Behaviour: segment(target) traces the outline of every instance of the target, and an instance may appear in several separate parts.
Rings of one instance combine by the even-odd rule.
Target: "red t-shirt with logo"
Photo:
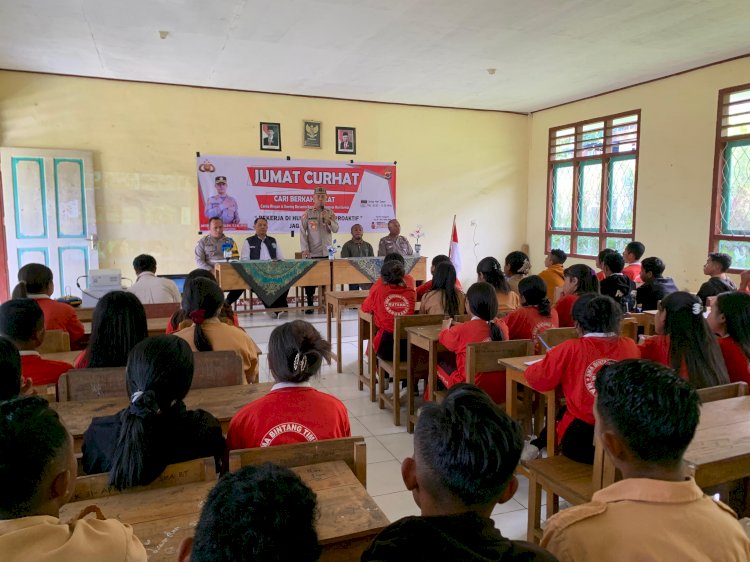
[[[295,386],[275,389],[265,396],[243,407],[230,421],[227,436],[227,445],[229,450],[307,442],[338,438],[351,437],[351,432],[347,409],[338,398],[307,386]]]
[[[442,383],[448,388],[456,384],[466,381],[466,345],[473,343],[491,341],[488,322],[480,319],[471,320],[440,331],[439,341],[447,350],[453,352],[456,357],[456,369],[450,373],[446,372],[442,367],[438,366],[437,373]],[[506,382],[505,369],[496,371],[477,374],[474,383],[488,393],[496,403],[500,404],[506,401]],[[498,320],[496,323],[503,333],[503,341],[508,339],[507,326]]]
[[[524,306],[507,315],[501,320],[508,326],[509,339],[531,339],[534,343],[535,354],[541,353],[543,348],[537,337],[548,329],[559,327],[558,314],[553,308],[549,316],[545,316],[541,315],[536,306]]]
[[[362,312],[373,313],[374,319],[378,332],[373,339],[373,350],[377,353],[384,330],[393,334],[394,326],[394,318],[397,316],[414,314],[416,297],[415,290],[411,288],[382,283],[378,285],[373,285],[368,296],[361,306]]]
[[[750,385],[750,363],[747,358],[742,349],[735,340],[728,336],[718,338],[718,342],[726,365],[729,376],[731,382],[746,382]]]
[[[585,337],[568,340],[556,346],[547,352],[543,360],[528,367],[524,374],[531,387],[539,391],[550,391],[561,385],[566,401],[567,409],[563,418],[558,425],[556,433],[559,442],[573,419],[577,418],[591,425],[595,423],[593,412],[596,391],[594,386],[597,374],[602,366],[610,362],[641,357],[638,347],[632,339],[618,336],[611,337]]]
[[[60,375],[74,368],[72,365],[66,362],[45,359],[35,352],[34,354],[26,354],[21,356],[21,364],[22,376],[26,378],[31,378],[33,385],[57,384]]]

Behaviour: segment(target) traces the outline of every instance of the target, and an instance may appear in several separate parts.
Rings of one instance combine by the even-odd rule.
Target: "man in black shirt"
[[[649,257],[641,261],[641,277],[643,284],[637,288],[636,295],[636,302],[644,311],[657,309],[657,303],[666,296],[678,290],[672,278],[663,276],[665,265],[663,261],[657,257]]]

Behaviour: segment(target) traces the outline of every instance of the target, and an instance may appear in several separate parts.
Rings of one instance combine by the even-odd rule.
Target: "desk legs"
[[[342,332],[341,307],[338,303],[335,307],[336,319],[336,328],[337,342],[336,346],[337,352],[337,373],[342,373]]]
[[[415,404],[414,389],[415,381],[414,376],[415,372],[413,347],[411,344],[411,336],[408,337],[407,356],[407,429],[408,433],[413,433],[416,421]]]

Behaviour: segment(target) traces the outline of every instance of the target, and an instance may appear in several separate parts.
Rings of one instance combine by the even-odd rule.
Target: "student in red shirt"
[[[49,268],[41,264],[32,263],[24,266],[18,271],[19,284],[13,289],[12,299],[30,298],[36,300],[43,311],[46,330],[60,329],[69,333],[71,349],[79,349],[79,343],[85,335],[84,326],[77,317],[74,308],[70,305],[50,298],[54,291],[53,273]]]
[[[617,253],[616,249],[608,248],[604,248],[599,252],[595,261],[595,265],[598,270],[597,274],[597,278],[599,282],[605,279],[606,275],[603,269],[604,260],[606,256],[611,253]]]
[[[636,283],[641,283],[641,265],[640,260],[645,252],[645,245],[638,241],[634,241],[627,244],[623,252],[623,257],[626,265],[623,269],[622,273]]]
[[[43,342],[45,333],[44,318],[42,310],[35,300],[29,299],[13,299],[0,305],[0,334],[13,342],[20,352],[22,372],[23,376],[31,379],[34,385],[56,384],[60,375],[73,368],[69,363],[44,359],[36,350]]]
[[[479,282],[472,285],[467,292],[466,308],[468,313],[472,316],[471,320],[442,330],[439,336],[439,342],[449,351],[455,353],[455,363],[443,360],[438,363],[437,374],[440,381],[447,388],[466,381],[465,363],[466,359],[466,346],[471,343],[508,340],[507,327],[496,319],[497,311],[497,301],[494,287],[487,282]],[[506,393],[506,385],[505,370],[484,373],[478,373],[474,383],[490,395],[497,404],[505,403]]]
[[[512,290],[505,275],[502,270],[499,261],[493,257],[487,257],[480,260],[477,266],[477,271],[478,281],[488,283],[494,287],[498,304],[498,313],[507,313],[520,308],[520,294]]]
[[[594,417],[593,410],[596,392],[594,384],[599,371],[606,363],[640,357],[639,351],[632,339],[618,335],[622,312],[612,298],[589,293],[581,296],[573,307],[573,315],[580,338],[566,341],[549,350],[542,361],[529,366],[524,373],[531,388],[544,392],[561,386],[566,400],[566,409],[556,428],[557,441],[563,454],[575,461],[592,464],[594,454]]]
[[[397,261],[405,268],[405,261],[403,255],[396,253],[392,253],[386,255],[383,259],[383,266],[390,261]],[[412,289],[416,289],[416,283],[414,279],[411,275],[404,273],[403,280],[406,286]],[[368,296],[373,294],[375,289],[383,285],[382,272],[382,265],[381,267],[381,275],[372,285],[369,290]]]
[[[687,380],[697,389],[729,383],[729,379],[720,348],[703,315],[703,307],[698,297],[686,292],[678,291],[668,295],[660,301],[655,321],[655,330],[657,335],[649,338],[639,346],[642,358],[651,360],[674,369],[683,378]]]
[[[268,349],[268,361],[270,370],[276,382],[269,394],[243,407],[231,420],[227,436],[228,450],[270,446],[348,437],[351,433],[347,409],[338,398],[313,388],[309,382],[311,377],[318,374],[324,360],[330,364],[331,346],[310,323],[297,320],[276,327],[271,334]]]
[[[574,304],[582,294],[590,293],[599,294],[599,282],[593,269],[584,264],[575,264],[564,270],[564,283],[561,297],[555,304],[553,308],[558,313],[559,327],[574,327],[574,322],[572,315],[572,309]]]
[[[522,307],[512,312],[501,320],[508,327],[509,339],[530,339],[534,341],[535,353],[541,353],[541,345],[537,337],[548,329],[559,327],[557,312],[551,309],[551,304],[547,296],[547,289],[543,280],[538,275],[532,275],[522,279],[519,283],[519,290],[521,297]]]
[[[452,263],[449,257],[445,255],[438,255],[433,257],[431,263],[431,269],[430,274],[434,277],[438,265],[445,262]],[[432,289],[433,280],[428,280],[416,288],[416,297],[418,301],[421,301],[423,296]],[[456,289],[463,290],[460,281],[456,278],[455,285]]]
[[[375,326],[378,330],[372,342],[373,348],[378,357],[388,360],[393,360],[394,344],[393,332],[394,328],[394,320],[396,316],[414,314],[416,297],[414,289],[407,286],[404,280],[405,269],[402,263],[396,259],[384,263],[381,272],[382,283],[373,285],[367,298],[360,307],[363,312],[373,313]],[[402,352],[405,356],[406,348],[404,340],[402,347]]]
[[[134,346],[149,336],[145,311],[142,303],[134,294],[123,291],[112,291],[99,298],[93,314],[91,335],[86,349],[82,351],[74,361],[74,368],[126,367],[128,356]]]
[[[742,292],[729,292],[718,295],[712,305],[710,314],[707,320],[711,330],[719,336],[718,341],[727,369],[730,382],[746,382],[750,385],[750,294]]]

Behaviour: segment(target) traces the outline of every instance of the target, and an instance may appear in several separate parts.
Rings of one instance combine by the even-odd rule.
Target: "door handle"
[[[92,233],[92,235],[84,239],[89,242],[90,248],[92,250],[97,249],[99,239],[97,233]]]

